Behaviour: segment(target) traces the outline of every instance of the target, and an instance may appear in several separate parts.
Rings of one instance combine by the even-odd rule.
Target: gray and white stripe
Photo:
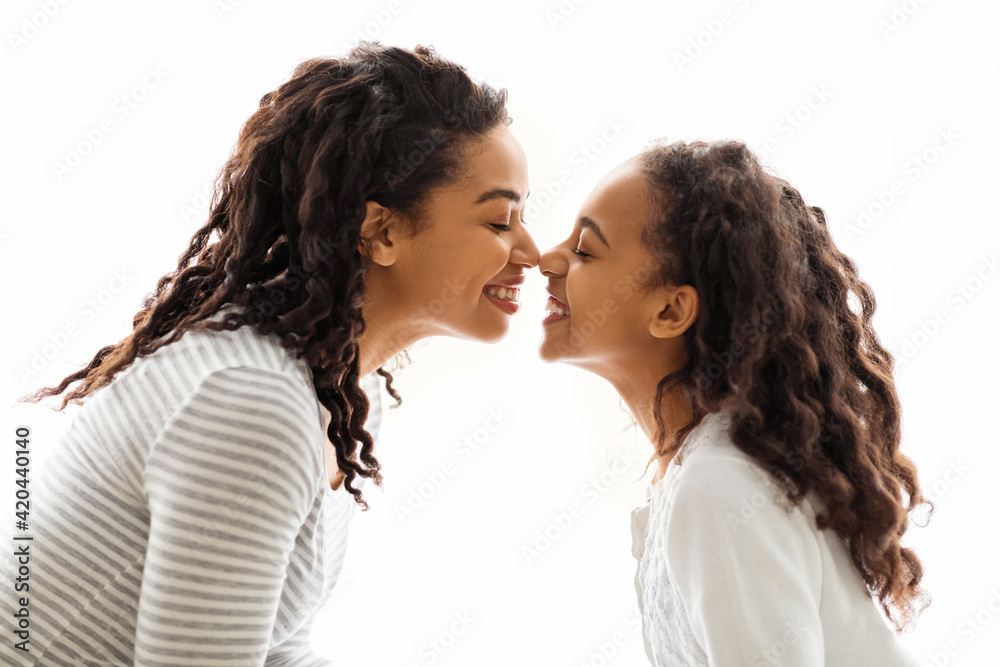
[[[285,349],[275,336],[264,336],[248,326],[234,331],[189,333],[133,365],[85,402],[32,481],[30,590],[26,595],[5,584],[0,601],[1,658],[9,665],[188,665],[200,667],[263,665],[321,666],[333,664],[311,653],[308,637],[314,615],[329,597],[341,569],[355,503],[347,491],[330,489],[322,453],[326,441],[308,366]],[[18,596],[30,599],[30,653],[15,650],[13,614]],[[367,429],[376,438],[381,417],[379,380],[374,374],[363,380],[372,404]],[[13,581],[11,557],[0,561],[5,582]]]

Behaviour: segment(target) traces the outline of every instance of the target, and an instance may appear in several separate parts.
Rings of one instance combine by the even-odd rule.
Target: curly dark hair
[[[667,143],[660,139],[638,156],[638,165],[650,186],[654,215],[643,230],[643,243],[661,265],[651,281],[657,285],[691,285],[700,297],[697,320],[684,334],[686,365],[659,381],[655,405],[662,405],[668,391],[679,390],[690,402],[694,419],[671,434],[657,409],[656,456],[673,457],[680,463],[686,436],[709,412],[724,411],[732,417],[731,436],[736,446],[766,468],[794,504],[813,490],[826,506],[817,516],[817,528],[832,530],[846,542],[856,568],[898,632],[904,630],[929,603],[929,597],[919,585],[924,571],[914,551],[899,544],[912,512],[921,504],[933,505],[921,495],[915,464],[901,452],[901,410],[892,375],[894,358],[881,344],[872,325],[876,304],[871,287],[860,279],[855,263],[835,246],[821,208],[806,205],[800,193],[787,182],[767,171],[745,144],[736,141]]]
[[[326,434],[334,446],[345,487],[364,510],[368,506],[353,482],[359,474],[381,485],[380,463],[374,458],[372,437],[364,428],[370,404],[360,387],[358,339],[366,327],[361,309],[370,251],[360,234],[368,200],[405,214],[415,233],[420,230],[420,208],[429,190],[461,177],[464,145],[511,121],[506,112],[507,91],[473,81],[463,67],[440,57],[431,46],[411,50],[364,41],[342,58],[312,58],[297,64],[290,79],[261,98],[259,107],[242,128],[234,150],[218,174],[207,223],[194,234],[174,271],[162,276],[133,318],[133,332],[118,342],[100,349],[87,367],[64,378],[58,386],[42,388],[19,400],[33,402],[63,393],[72,382],[83,381],[65,395],[58,411],[109,384],[117,373],[189,331],[234,329],[250,325],[265,335],[276,334],[287,349],[308,362],[318,398],[332,416]],[[216,321],[206,321],[228,303],[240,306]],[[400,404],[389,371],[382,369],[387,391]]]

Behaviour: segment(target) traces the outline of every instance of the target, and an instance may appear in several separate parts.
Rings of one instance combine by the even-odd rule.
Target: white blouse
[[[816,529],[816,509],[823,506],[816,494],[809,493],[797,507],[789,508],[784,493],[760,465],[736,447],[728,435],[729,416],[713,412],[689,434],[682,465],[671,461],[662,480],[652,486],[649,503],[632,511],[633,554],[639,562],[635,579],[647,656],[655,667],[699,666],[726,667],[736,666],[919,667],[919,662],[887,624],[853,564],[846,546],[832,531]]]

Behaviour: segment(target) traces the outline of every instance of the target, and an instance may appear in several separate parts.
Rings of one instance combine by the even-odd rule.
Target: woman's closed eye
[[[490,226],[499,231],[511,231],[512,227],[508,224],[500,223],[490,223]],[[520,221],[523,226],[527,224],[525,219],[521,218]]]

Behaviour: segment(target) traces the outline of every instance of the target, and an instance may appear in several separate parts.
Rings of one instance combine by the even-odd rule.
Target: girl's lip
[[[553,294],[551,291],[547,290],[550,296],[550,298],[554,300],[559,307],[568,312],[570,311],[569,306]]]
[[[562,320],[569,319],[569,315],[562,315],[553,311],[549,311],[547,316],[543,320],[543,325],[547,325]],[[555,297],[550,295],[550,301],[555,302],[555,304],[563,310],[569,313],[569,308]]]
[[[543,326],[551,324],[558,321],[569,319],[568,316],[564,316],[554,312],[550,312],[547,317],[544,318],[542,322]]]

